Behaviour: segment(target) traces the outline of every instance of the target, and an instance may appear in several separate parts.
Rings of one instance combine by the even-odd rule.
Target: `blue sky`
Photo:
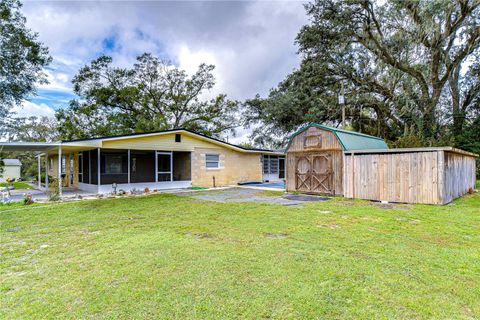
[[[39,87],[37,96],[24,103],[23,108],[16,109],[19,115],[42,115],[53,116],[54,110],[68,105],[68,101],[74,97],[70,81],[80,68],[102,54],[112,55],[115,65],[127,67],[133,64],[136,56],[147,51],[170,61],[192,74],[201,62],[215,64],[216,85],[210,94],[224,93],[231,98],[242,100],[253,96],[257,93],[264,95],[298,65],[300,58],[296,53],[297,49],[293,41],[301,26],[308,22],[301,2],[294,1],[142,1],[24,1],[23,11],[27,18],[27,25],[39,34],[40,39],[49,47],[54,62],[45,70],[50,83]]]

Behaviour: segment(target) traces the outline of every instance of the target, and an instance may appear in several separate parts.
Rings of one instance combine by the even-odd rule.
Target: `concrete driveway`
[[[175,193],[180,196],[190,196],[197,199],[219,202],[260,202],[277,204],[290,206],[291,205],[297,205],[301,203],[300,201],[291,200],[282,198],[282,194],[276,195],[269,194],[267,191],[251,188],[241,187],[235,187],[226,189],[185,192]]]

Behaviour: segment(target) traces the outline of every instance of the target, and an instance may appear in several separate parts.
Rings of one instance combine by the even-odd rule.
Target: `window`
[[[181,134],[175,134],[175,142],[180,143],[181,141]]]
[[[106,154],[104,155],[105,159],[105,168],[104,173],[107,174],[120,174],[124,173],[122,169],[123,165],[123,156],[119,154],[120,155],[114,154]]]
[[[263,174],[268,174],[269,172],[269,157],[268,155],[264,155],[263,158]]]
[[[62,156],[61,161],[61,174],[64,175],[66,174],[66,157],[64,156]]]
[[[207,154],[205,155],[206,163],[206,168],[219,168],[219,155],[217,154]]]
[[[322,146],[322,136],[321,134],[317,134],[315,135],[309,135],[305,136],[304,141],[304,148],[321,148]]]

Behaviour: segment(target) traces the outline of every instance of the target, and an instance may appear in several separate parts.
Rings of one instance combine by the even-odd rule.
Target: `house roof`
[[[4,165],[7,166],[20,166],[22,165],[20,161],[21,160],[15,159],[2,159]]]
[[[127,138],[134,138],[139,137],[161,135],[165,134],[178,133],[187,133],[191,135],[196,136],[205,140],[236,149],[240,151],[249,152],[258,152],[277,153],[279,152],[267,149],[253,148],[248,148],[241,146],[229,143],[215,138],[186,129],[182,128],[177,128],[179,129],[174,129],[157,131],[138,133],[126,134],[122,135],[106,136],[90,138],[85,139],[67,140],[63,140],[61,144],[79,143],[83,142],[98,141],[98,140],[107,141],[117,140]]]
[[[84,139],[68,140],[64,140],[59,142],[45,143],[6,142],[0,142],[0,150],[34,151],[41,151],[45,152],[49,150],[53,150],[59,147],[76,148],[80,148],[84,147],[93,148],[102,147],[103,141],[112,141],[133,138],[162,135],[176,133],[184,133],[197,138],[241,152],[252,153],[260,153],[283,154],[283,152],[274,151],[266,149],[248,148],[230,143],[182,128],[174,129],[158,131],[109,136],[104,136]]]
[[[384,140],[381,138],[361,133],[327,126],[316,123],[311,122],[306,125],[300,129],[291,136],[288,144],[286,149],[288,150],[289,147],[293,138],[310,127],[315,127],[323,129],[334,133],[338,139],[342,146],[345,151],[354,150],[381,149],[388,149],[388,147]]]

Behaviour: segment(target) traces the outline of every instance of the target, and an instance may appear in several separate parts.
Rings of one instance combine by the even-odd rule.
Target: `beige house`
[[[283,153],[266,150],[245,148],[183,129],[147,133],[48,143],[0,143],[4,150],[19,150],[38,151],[39,175],[46,170],[51,177],[60,177],[61,186],[97,193],[111,192],[114,188],[126,190],[150,188],[155,189],[188,188],[194,186],[208,187],[233,185],[244,182],[282,179],[285,172],[280,166],[284,160]],[[269,175],[264,179],[264,172]]]

